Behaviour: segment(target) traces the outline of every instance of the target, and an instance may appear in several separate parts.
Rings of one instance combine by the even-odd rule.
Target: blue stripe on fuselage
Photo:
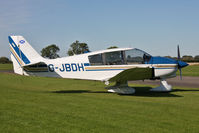
[[[90,66],[90,64],[88,63],[84,63],[84,66]]]

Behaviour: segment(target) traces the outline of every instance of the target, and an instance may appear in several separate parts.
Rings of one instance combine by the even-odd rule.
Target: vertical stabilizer
[[[8,37],[9,41],[10,48],[11,54],[11,59],[13,62],[14,69],[15,73],[22,74],[23,74],[23,66],[29,65],[32,64],[43,61],[43,59],[32,47],[25,39],[23,36],[10,36]]]

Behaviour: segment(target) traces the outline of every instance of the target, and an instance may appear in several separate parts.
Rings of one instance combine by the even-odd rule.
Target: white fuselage
[[[43,58],[42,62],[46,63],[48,67],[49,71],[47,72],[30,72],[24,71],[22,72],[26,75],[32,75],[50,77],[60,77],[65,78],[80,79],[95,80],[106,81],[115,76],[121,72],[127,69],[134,68],[154,68],[154,78],[167,78],[175,76],[175,74],[177,70],[177,65],[175,64],[134,64],[126,65],[128,64],[122,65],[102,65],[94,66],[90,65],[89,59],[88,56],[99,53],[107,52],[108,51],[110,52],[111,50],[104,50],[106,51],[101,51],[84,54],[54,59],[45,59]],[[119,50],[127,50],[132,48],[126,48],[124,49],[116,49]],[[115,51],[114,48],[112,51]],[[135,76],[137,75],[133,75],[131,76]]]

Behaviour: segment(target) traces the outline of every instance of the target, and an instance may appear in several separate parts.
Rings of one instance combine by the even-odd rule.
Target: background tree
[[[165,56],[163,57],[170,58],[172,59],[174,57],[172,57],[168,55],[169,56]]]
[[[116,46],[109,46],[111,47],[107,48],[108,49],[119,48]]]
[[[69,49],[67,53],[70,57],[71,56],[75,54],[77,55],[80,54],[87,52],[90,52],[88,45],[85,43],[80,43],[80,42],[76,40],[76,41],[71,44]]]
[[[194,58],[195,63],[196,62],[199,62],[199,55],[196,55]]]
[[[54,44],[48,46],[44,48],[43,48],[41,52],[42,56],[43,57],[47,58],[52,59],[58,58],[60,56],[56,53],[60,51],[59,47]]]
[[[0,62],[1,64],[12,63],[7,57],[0,57]]]
[[[182,57],[182,61],[189,62],[193,62],[194,60],[194,58],[190,55],[185,55]]]

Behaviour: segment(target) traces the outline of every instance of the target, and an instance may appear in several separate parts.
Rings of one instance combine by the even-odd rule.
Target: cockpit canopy
[[[141,50],[137,49],[133,49],[129,50],[117,51],[112,52],[108,52],[92,55],[88,56],[90,64],[93,65],[97,66],[98,65],[120,65],[141,64],[146,64],[151,59],[151,55]]]

